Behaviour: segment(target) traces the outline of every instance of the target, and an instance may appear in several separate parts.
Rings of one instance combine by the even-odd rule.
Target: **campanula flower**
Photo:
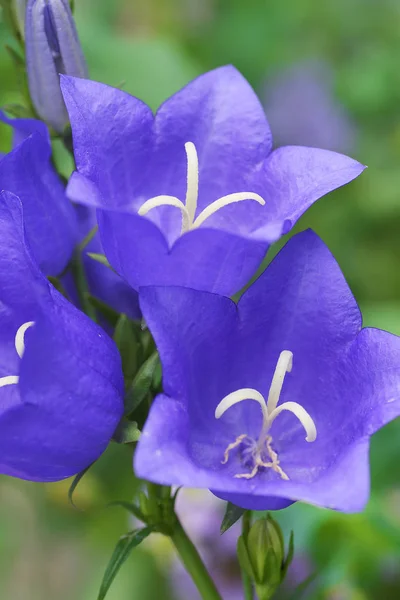
[[[68,117],[60,89],[59,74],[66,74],[81,77],[87,77],[87,69],[68,0],[28,0],[26,9],[25,30],[26,55],[29,90],[33,104],[39,116],[56,131],[61,133],[68,123]]]
[[[237,306],[227,297],[178,287],[149,287],[140,290],[142,312],[155,338],[163,366],[164,393],[155,400],[137,448],[135,466],[136,476],[160,483],[211,489],[217,495],[242,507],[257,510],[282,508],[297,500],[348,512],[361,511],[369,497],[369,440],[373,433],[400,414],[400,338],[378,329],[362,328],[360,311],[337,264],[327,248],[313,232],[307,230],[291,239],[262,275],[245,293]]]
[[[70,181],[68,192],[73,200],[99,207],[99,227],[104,250],[111,265],[136,289],[143,285],[180,285],[230,295],[246,284],[264,257],[269,244],[288,231],[311,204],[325,194],[357,177],[365,167],[348,157],[322,150],[298,147],[285,147],[272,152],[272,135],[260,103],[246,80],[231,66],[217,69],[199,77],[164,103],[154,117],[148,106],[124,92],[96,82],[68,77],[62,77],[62,88],[72,127],[77,171]]]
[[[0,190],[7,190],[18,196],[23,204],[26,233],[34,256],[45,275],[57,276],[65,269],[72,255],[78,234],[77,223],[74,209],[65,192],[65,187],[51,163],[51,145],[47,127],[40,121],[29,119],[9,119],[0,112],[0,120],[10,125],[13,129],[13,141],[14,149],[8,154],[0,159]]]
[[[123,413],[123,380],[119,354],[114,344],[103,331],[55,290],[40,272],[25,241],[21,204],[16,196],[4,191],[0,197],[0,309],[1,349],[0,380],[0,473],[25,479],[43,481],[59,480],[76,474],[96,460],[107,446]]]
[[[29,243],[35,258],[44,274],[58,276],[64,271],[72,257],[75,245],[81,242],[96,225],[96,217],[94,209],[81,206],[74,206],[66,196],[65,187],[56,172],[51,162],[51,146],[47,127],[43,122],[31,119],[10,119],[0,112],[0,120],[11,126],[13,130],[13,150],[3,158],[0,157],[0,190],[8,190],[18,196],[23,204],[25,228]],[[98,232],[83,251],[83,260],[90,293],[119,311],[124,312],[133,318],[140,318],[137,293],[113,271],[97,263],[88,256],[88,252],[99,253],[103,252]],[[73,287],[66,285],[73,295]]]

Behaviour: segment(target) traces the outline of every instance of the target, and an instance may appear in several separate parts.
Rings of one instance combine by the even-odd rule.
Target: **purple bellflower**
[[[26,233],[34,256],[44,274],[58,276],[67,265],[72,255],[78,232],[75,211],[65,192],[65,188],[51,163],[51,145],[47,127],[40,121],[29,119],[9,119],[0,111],[0,120],[13,128],[13,150],[0,159],[0,190],[7,190],[18,196],[23,204]]]
[[[218,496],[245,508],[258,510],[283,508],[298,500],[346,512],[361,511],[369,497],[369,439],[374,432],[400,414],[400,338],[380,330],[362,327],[360,311],[334,258],[320,239],[309,229],[291,239],[262,275],[245,293],[237,306],[227,297],[178,287],[149,287],[140,290],[142,311],[156,341],[163,366],[164,393],[155,400],[136,451],[135,470],[138,477],[160,483],[211,489]]]
[[[78,310],[53,288],[39,270],[25,241],[21,203],[15,195],[3,191],[0,197],[0,224],[2,234],[0,240],[0,328],[1,332],[0,393],[0,472],[23,479],[39,481],[53,481],[71,476],[81,471],[99,457],[108,444],[123,413],[123,379],[118,351],[109,337],[86,316]]]
[[[25,31],[26,57],[29,89],[33,104],[39,116],[56,131],[62,133],[68,122],[68,116],[60,89],[59,74],[66,74],[81,77],[87,77],[87,69],[68,0],[28,0],[26,8]]]
[[[83,240],[96,224],[95,210],[81,206],[74,206],[66,195],[65,187],[51,163],[51,146],[47,128],[43,122],[31,119],[10,119],[0,112],[0,120],[13,127],[13,150],[0,160],[0,190],[10,191],[19,197],[23,205],[26,234],[34,256],[44,274],[56,276],[61,274],[72,257],[75,245]],[[85,249],[83,259],[89,289],[91,294],[120,312],[124,312],[132,318],[140,318],[137,293],[113,271],[91,259],[87,252],[99,253],[103,252],[98,232]]]
[[[301,147],[285,147],[272,152],[272,136],[260,102],[246,80],[231,65],[217,69],[199,77],[164,103],[154,116],[147,105],[124,92],[92,81],[62,76],[62,88],[72,127],[77,171],[71,178],[67,192],[73,200],[99,208],[99,227],[104,250],[112,267],[136,289],[149,285],[179,285],[231,295],[247,283],[262,260],[270,244],[289,230],[308,207],[321,196],[357,177],[365,167],[348,157],[327,151]]]

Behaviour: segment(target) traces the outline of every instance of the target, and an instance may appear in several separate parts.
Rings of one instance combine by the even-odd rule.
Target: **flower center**
[[[181,210],[182,216],[182,225],[181,234],[185,233],[202,225],[205,220],[222,208],[233,203],[245,200],[256,200],[260,205],[265,205],[265,201],[260,195],[250,192],[239,192],[230,194],[222,197],[216,200],[209,205],[196,217],[198,200],[199,178],[199,167],[197,151],[193,142],[186,142],[185,147],[187,158],[187,183],[185,203],[176,197],[167,195],[161,195],[148,199],[139,209],[138,214],[142,216],[146,215],[152,209],[162,206],[173,206]]]
[[[23,356],[25,351],[25,332],[36,323],[32,321],[25,323],[19,327],[16,333],[15,340],[15,348],[18,355],[21,360]],[[19,381],[19,376],[9,375],[11,376],[0,377],[0,388],[10,385],[17,384]]]
[[[229,453],[238,447],[243,464],[251,468],[251,472],[234,475],[237,478],[251,479],[257,474],[260,468],[271,468],[280,475],[282,479],[290,479],[280,466],[278,455],[272,448],[272,438],[269,434],[272,424],[278,415],[285,410],[293,413],[298,419],[305,429],[307,442],[315,441],[317,434],[315,423],[306,410],[299,404],[295,402],[286,402],[278,406],[284,380],[287,372],[291,372],[293,363],[293,353],[285,349],[279,356],[270,388],[267,401],[257,390],[249,388],[240,389],[224,397],[218,405],[215,411],[215,418],[219,419],[231,406],[246,400],[253,400],[259,403],[262,411],[263,420],[261,429],[257,441],[246,434],[241,434],[226,448],[222,464],[226,464],[229,459]]]

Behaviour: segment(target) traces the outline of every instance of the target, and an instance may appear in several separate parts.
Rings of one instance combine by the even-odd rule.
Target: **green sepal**
[[[112,583],[120,569],[129,556],[132,550],[140,544],[147,537],[157,529],[153,526],[148,526],[142,529],[137,529],[121,537],[116,546],[105,572],[101,585],[98,597],[98,600],[104,600],[110,588]]]
[[[281,582],[282,580],[282,583],[286,576],[287,572],[288,569],[293,559],[294,555],[294,533],[292,529],[290,536],[288,550],[287,555],[282,565]]]
[[[131,384],[137,370],[139,356],[140,342],[137,330],[134,325],[125,314],[121,314],[116,325],[113,338],[120,352],[122,363],[122,368],[125,380],[128,386]]]
[[[128,416],[134,412],[147,396],[150,392],[156,367],[159,362],[158,352],[156,351],[142,364],[134,379],[131,387],[125,398],[125,415]]]
[[[245,540],[243,535],[238,537],[237,548],[237,554],[239,562],[241,568],[247,575],[251,580],[251,581],[255,581],[256,577],[248,552]]]
[[[75,504],[73,500],[73,495],[79,483],[84,476],[93,465],[93,463],[92,463],[82,471],[75,476],[72,482],[68,492],[68,499],[70,503],[75,509],[80,510]]]
[[[243,515],[246,510],[235,505],[230,502],[227,502],[225,514],[220,528],[220,533],[222,534],[229,530]]]
[[[14,36],[18,41],[23,46],[23,36],[19,25],[18,20],[13,4],[13,0],[0,0],[0,6],[2,10],[3,20],[11,30]]]
[[[88,252],[87,255],[92,259],[109,268],[113,270],[110,264],[105,255],[97,253]]]
[[[139,441],[141,433],[139,429],[136,422],[123,419],[118,426],[114,434],[113,439],[116,443],[122,444],[135,443]]]
[[[3,105],[2,109],[13,117],[19,119],[26,118],[24,119],[32,118],[33,115],[29,108],[20,104],[14,103]]]

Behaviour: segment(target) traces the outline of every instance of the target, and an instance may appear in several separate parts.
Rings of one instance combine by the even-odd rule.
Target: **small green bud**
[[[242,534],[239,539],[237,548],[239,561],[242,569],[254,583],[259,600],[269,600],[282,582],[285,576],[287,568],[292,557],[292,542],[286,559],[285,557],[284,539],[280,528],[277,522],[268,515],[267,517],[257,520],[251,527],[248,533]]]

